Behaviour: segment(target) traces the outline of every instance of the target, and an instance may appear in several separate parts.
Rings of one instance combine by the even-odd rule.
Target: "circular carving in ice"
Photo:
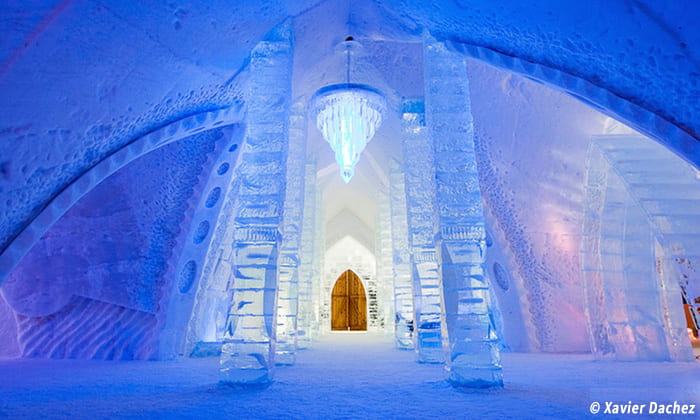
[[[501,266],[497,261],[493,265],[493,271],[496,282],[505,292],[509,289],[509,278],[510,276],[507,270]]]
[[[180,293],[187,293],[191,288],[195,278],[197,265],[196,267],[196,261],[190,260],[184,266],[180,274],[179,279],[179,289]]]
[[[208,196],[204,205],[208,208],[212,208],[217,203],[221,193],[221,188],[219,187],[215,187],[217,188],[212,189]]]
[[[197,228],[194,234],[193,239],[193,243],[195,244],[199,244],[203,242],[207,235],[209,230],[210,226],[209,222],[205,220],[200,223]]]
[[[226,173],[228,171],[229,167],[229,163],[224,162],[224,163],[221,164],[218,169],[217,172],[218,175],[222,175]]]
[[[486,245],[487,247],[491,247],[493,244],[493,240],[489,230],[486,230],[485,233],[485,239]]]

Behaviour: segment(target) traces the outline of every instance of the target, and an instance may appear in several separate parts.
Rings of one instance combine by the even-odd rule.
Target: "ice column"
[[[230,300],[220,362],[223,382],[239,385],[266,384],[272,380],[274,364],[276,323],[277,265],[281,237],[280,230],[285,188],[285,167],[287,150],[291,83],[292,46],[290,25],[284,25],[252,50],[250,62],[250,82],[247,95],[246,133],[241,152],[241,160],[237,172],[240,182],[234,222],[236,228],[233,245],[234,274],[228,285]]]
[[[289,143],[287,161],[286,184],[282,233],[283,237],[280,254],[278,296],[276,364],[281,365],[293,365],[296,359],[297,339],[297,319],[299,288],[299,272],[302,219],[304,200],[305,168],[306,150],[306,110],[302,102],[297,102],[292,106],[290,118],[289,133]]]
[[[316,161],[305,164],[305,178],[303,218],[301,237],[301,259],[299,271],[299,302],[297,330],[297,342],[300,349],[308,348],[311,344],[313,305],[314,259],[316,215]]]
[[[425,123],[425,108],[423,100],[412,100],[404,102],[402,113],[404,165],[406,169],[405,186],[407,205],[408,236],[410,250],[411,272],[413,282],[415,331],[414,338],[418,361],[422,363],[441,363],[445,361],[441,338],[441,309],[439,279],[434,238],[435,214],[434,200],[435,194],[433,150]]]
[[[474,150],[473,123],[470,108],[469,86],[463,57],[448,52],[442,43],[431,42],[424,45],[426,118],[434,152],[436,191],[435,204],[437,211],[436,244],[442,293],[442,337],[447,363],[448,379],[454,386],[477,387],[502,387],[502,374],[498,340],[490,306],[489,284],[483,264],[485,260],[485,225]]]
[[[393,318],[393,311],[393,268],[392,259],[393,255],[391,229],[391,210],[388,195],[382,194],[379,199],[379,214],[376,219],[375,252],[377,253],[376,264],[377,268],[376,273],[377,282],[376,289],[377,314],[376,329],[385,330]]]
[[[393,257],[394,307],[395,319],[395,342],[397,347],[403,349],[413,349],[413,291],[410,268],[410,259],[408,245],[407,217],[404,175],[396,162],[392,161],[390,168],[391,229],[392,235]]]
[[[321,324],[321,320],[320,316],[322,303],[321,294],[321,277],[324,266],[324,250],[325,244],[322,205],[323,200],[321,191],[316,190],[315,199],[315,208],[313,254],[312,260],[313,264],[312,291],[312,302],[311,325],[310,331],[311,335],[311,341],[314,341],[318,336]]]

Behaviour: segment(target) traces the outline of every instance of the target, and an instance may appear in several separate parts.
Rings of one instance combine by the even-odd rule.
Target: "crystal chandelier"
[[[354,174],[354,168],[358,161],[361,153],[367,144],[373,137],[377,129],[381,125],[383,116],[386,109],[386,100],[381,92],[369,86],[350,82],[350,65],[351,49],[356,48],[357,43],[350,38],[343,45],[347,59],[346,82],[327,86],[319,90],[312,99],[311,112],[317,126],[334,151],[336,160],[340,167],[341,176],[347,184]]]

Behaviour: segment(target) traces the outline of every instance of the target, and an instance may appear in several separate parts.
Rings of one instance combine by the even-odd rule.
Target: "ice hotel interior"
[[[19,418],[580,418],[603,416],[700,416],[700,189],[700,3],[688,0],[374,0],[222,1],[11,0],[0,3],[0,417]]]

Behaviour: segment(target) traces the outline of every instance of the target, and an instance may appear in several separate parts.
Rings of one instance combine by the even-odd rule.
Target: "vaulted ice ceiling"
[[[181,1],[174,3],[73,2],[68,0],[33,2],[30,9],[24,2],[4,3],[0,57],[0,69],[3,196],[7,198],[0,203],[0,244],[4,248],[57,192],[91,166],[141,134],[190,113],[226,106],[237,100],[249,51],[272,27],[290,17],[295,17],[296,51],[301,51],[294,68],[310,69],[348,34],[369,40],[416,41],[426,32],[467,54],[476,55],[501,67],[510,67],[585,97],[664,141],[691,160],[698,163],[697,141],[700,131],[697,107],[700,83],[696,53],[700,38],[697,26],[698,5],[652,1],[604,2],[519,2],[495,3],[487,1],[421,2],[400,1],[212,2]]]

